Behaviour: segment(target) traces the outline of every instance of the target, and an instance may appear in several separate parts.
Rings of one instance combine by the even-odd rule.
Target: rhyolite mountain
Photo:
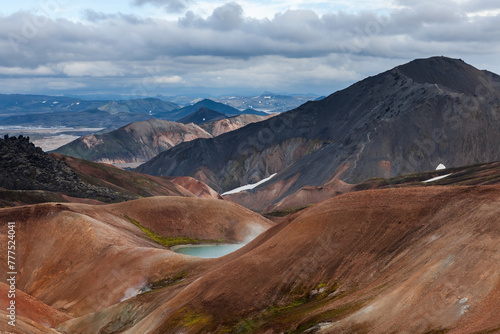
[[[272,117],[277,114],[265,115],[265,116],[250,114],[242,114],[240,115],[234,116],[201,124],[199,126],[209,133],[214,137],[216,137],[222,134],[239,129],[249,124],[258,122],[263,121]]]
[[[59,148],[55,152],[65,155],[71,156],[97,162],[116,163],[126,163],[147,161],[161,152],[182,142],[193,140],[199,138],[208,138],[212,136],[197,125],[193,124],[185,124],[164,120],[153,119],[145,121],[132,123],[113,131],[102,134],[92,134],[81,137]]]
[[[319,101],[311,101],[295,109],[272,118],[214,138],[184,143],[164,152],[137,169],[142,172],[154,175],[189,175],[205,182],[220,192],[258,181],[274,173],[278,173],[274,178],[253,190],[267,189],[270,202],[278,200],[306,186],[321,186],[336,178],[346,182],[357,183],[372,177],[389,177],[406,173],[433,170],[440,163],[453,167],[500,160],[500,77],[490,72],[476,69],[461,60],[442,57],[415,60],[354,84]]]
[[[448,333],[497,333],[499,324],[498,311],[500,307],[500,204],[500,186],[431,186],[362,191],[335,197],[289,216],[274,227],[261,216],[229,201],[172,197],[156,197],[110,205],[44,204],[0,210],[0,227],[5,230],[9,221],[16,221],[17,252],[21,257],[18,266],[16,305],[20,305],[16,327],[18,333],[300,333]],[[204,259],[175,253],[156,240],[172,241],[214,239],[243,242],[249,230],[266,230],[263,234],[236,252],[217,259]],[[8,286],[0,281],[0,304],[6,307]],[[7,256],[6,252],[0,254],[0,262],[6,270]],[[4,320],[0,330],[13,331]],[[7,243],[7,233],[2,233],[0,241]]]
[[[186,124],[191,123],[200,124],[208,122],[227,118],[227,116],[222,113],[203,107],[197,111],[179,120],[180,121],[177,122]]]
[[[250,123],[264,120],[272,116],[242,115],[230,117],[198,125],[193,123],[186,124],[156,119],[132,123],[118,129],[102,134],[90,134],[79,138],[55,150],[56,153],[97,162],[112,163],[134,163],[147,161],[164,151],[181,143],[200,138],[210,138],[242,127]],[[191,115],[193,119],[201,115],[198,111]]]

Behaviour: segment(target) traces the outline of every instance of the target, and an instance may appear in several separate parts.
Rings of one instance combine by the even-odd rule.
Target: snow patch
[[[443,179],[450,176],[451,175],[453,174],[446,174],[448,175],[444,175],[433,178],[423,181],[421,182],[425,183],[428,183]]]
[[[222,196],[238,193],[246,190],[250,190],[255,188],[261,184],[262,184],[268,181],[274,177],[277,173],[276,173],[256,183],[250,184],[245,185],[226,192],[222,194]]]
[[[444,164],[440,163],[436,168],[436,170],[442,170],[446,169],[446,166]]]

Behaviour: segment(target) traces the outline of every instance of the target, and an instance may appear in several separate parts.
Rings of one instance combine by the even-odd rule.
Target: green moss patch
[[[132,223],[143,231],[147,235],[149,239],[166,247],[170,247],[178,245],[191,244],[213,244],[224,243],[225,241],[224,239],[220,239],[216,240],[212,239],[203,239],[184,237],[176,237],[162,236],[155,232],[144,226],[134,219],[125,215],[125,218],[129,220]]]

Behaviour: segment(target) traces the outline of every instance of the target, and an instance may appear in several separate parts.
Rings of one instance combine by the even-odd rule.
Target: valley
[[[0,331],[19,334],[170,333],[445,333],[498,333],[500,327],[500,76],[449,57],[416,59],[360,81],[321,99],[270,94],[246,98],[198,99],[185,107],[178,104],[185,98],[170,101],[154,98],[120,101],[88,101],[66,97],[34,96],[0,96],[1,116],[0,169],[0,245],[8,245],[15,224],[16,267],[10,267],[8,253],[0,251],[0,266],[3,272],[15,272],[16,327],[8,324],[11,285],[0,281]]]

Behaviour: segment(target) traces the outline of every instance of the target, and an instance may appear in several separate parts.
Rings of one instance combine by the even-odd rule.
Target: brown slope
[[[224,198],[232,201],[256,211],[281,215],[325,200],[338,195],[354,191],[373,189],[380,189],[396,187],[422,187],[430,185],[489,185],[500,184],[500,162],[491,163],[432,171],[402,175],[392,178],[373,178],[358,184],[349,184],[340,180],[342,173],[346,171],[349,166],[343,166],[331,181],[322,186],[312,187],[304,187],[273,204],[269,205],[273,198],[280,197],[276,192],[276,188],[281,191],[288,189],[282,186],[275,187],[271,186],[265,188],[252,191],[245,191],[238,193],[224,196]],[[435,181],[430,184],[422,182],[431,179],[435,177],[445,175],[450,175],[443,179]]]
[[[17,288],[53,308],[73,316],[82,316],[112,305],[139,289],[164,279],[163,285],[182,280],[186,276],[199,274],[212,261],[179,255],[150,240],[148,236],[125,216],[136,219],[144,226],[162,236],[175,237],[179,236],[203,239],[221,239],[234,242],[243,241],[250,233],[268,228],[272,224],[260,216],[235,204],[220,200],[165,197],[156,197],[111,205],[97,206],[78,204],[43,204],[0,210],[1,229],[6,229],[6,221],[16,221],[16,240],[22,240],[17,247]],[[7,262],[4,253],[0,257],[2,271]],[[0,236],[2,244],[6,244],[6,233]]]
[[[53,152],[51,155],[69,165],[79,177],[90,183],[109,188],[118,192],[126,194],[131,198],[155,196],[194,196],[191,192],[175,183],[171,182],[173,178],[155,177],[124,170],[110,165],[98,163],[62,155]],[[205,188],[201,183],[200,187]]]
[[[222,199],[222,196],[209,187],[205,184],[198,180],[191,177],[177,177],[171,179],[171,183],[172,182],[181,186],[192,193],[196,197],[205,198],[209,198]]]
[[[111,163],[124,163],[143,162],[152,158],[161,152],[184,142],[190,141],[199,138],[208,138],[213,137],[208,133],[195,124],[186,124],[156,119],[152,119],[147,121],[135,122],[105,134],[95,134],[89,135],[79,138],[74,141],[59,148],[55,152],[66,155],[98,162]]]
[[[58,186],[62,177],[56,178],[56,181],[47,182],[53,191],[43,190],[13,190],[0,188],[0,207],[5,207],[50,202],[68,202],[94,204],[105,202],[118,202],[145,197],[158,196],[179,196],[188,197],[221,198],[219,194],[206,185],[199,181],[188,177],[177,179],[169,177],[155,177],[124,170],[110,165],[97,163],[53,153],[49,155],[41,152],[45,159],[59,163],[72,177],[64,183],[64,187]],[[38,165],[38,169],[43,172],[39,174],[53,174],[54,169]],[[27,157],[27,161],[31,159],[33,164],[39,162],[38,158]],[[88,190],[96,189],[101,191],[96,195]],[[39,187],[35,184],[34,188],[48,189],[46,187]]]
[[[9,299],[8,297],[10,286],[0,281],[0,307],[3,312],[10,306],[10,300],[15,300],[16,312],[16,316],[31,320],[46,327],[52,328],[60,323],[71,319],[70,316],[62,312],[56,310],[20,290],[15,290],[15,299]],[[14,328],[12,327],[6,327],[2,328],[0,324],[0,329],[8,332]],[[6,319],[2,314],[2,320]]]
[[[342,195],[309,208],[271,229],[231,257],[220,259],[221,265],[192,282],[174,297],[127,331],[127,333],[162,333],[235,332],[244,330],[259,333],[278,333],[293,330],[300,332],[314,328],[333,333],[377,333],[400,332],[423,333],[440,330],[449,333],[484,331],[499,327],[500,291],[500,186],[483,186],[479,187],[435,187],[374,190]],[[73,326],[85,326],[85,319],[73,321]]]

